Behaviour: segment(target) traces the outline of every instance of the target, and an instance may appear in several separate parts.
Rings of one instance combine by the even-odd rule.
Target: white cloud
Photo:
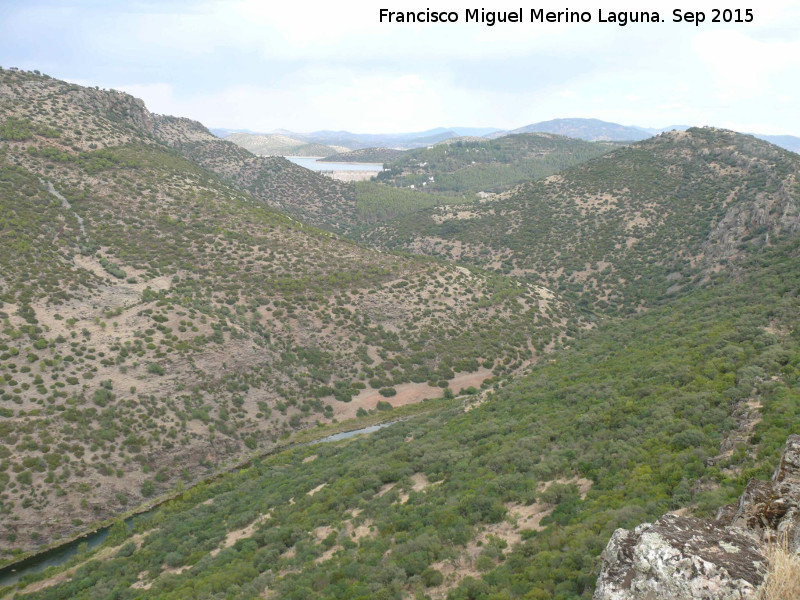
[[[419,123],[421,128],[433,127],[443,122],[463,122],[473,120],[475,112],[486,108],[480,98],[468,99],[462,96],[460,103],[452,104],[447,100],[459,94],[446,82],[427,80],[411,73],[397,77],[365,76],[352,72],[345,78],[342,70],[324,74],[316,73],[313,69],[296,75],[289,87],[277,89],[250,85],[242,85],[219,91],[182,96],[171,85],[163,83],[147,85],[130,84],[117,86],[144,100],[153,112],[189,116],[207,124],[266,131],[281,128],[300,130],[349,128],[364,131],[392,131],[400,124]]]
[[[709,75],[719,92],[728,100],[736,98],[748,98],[766,93],[774,93],[774,88],[786,84],[797,86],[797,76],[800,71],[800,40],[790,42],[778,41],[759,41],[740,31],[717,30],[698,34],[693,41],[693,47],[697,56],[705,65]]]
[[[776,0],[755,7],[753,24],[671,24],[672,2],[649,2],[646,8],[659,10],[667,23],[620,26],[606,24],[410,25],[378,24],[379,5],[370,0],[271,3],[249,0],[164,3],[145,0],[123,5],[73,1],[67,6],[32,1],[17,5],[0,24],[0,49],[4,63],[45,69],[52,75],[79,78],[87,83],[123,88],[143,98],[154,111],[194,117],[210,125],[263,129],[417,130],[440,125],[488,125],[511,128],[539,120],[567,116],[589,116],[648,126],[672,124],[758,124],[800,135],[800,113],[795,108],[800,89],[800,5],[794,0]],[[393,10],[455,9],[463,16],[464,3],[394,0],[388,7]],[[597,3],[577,0],[566,3],[570,9],[597,12]],[[642,10],[641,1],[618,0],[614,10]],[[496,10],[519,9],[517,0],[500,0],[487,7]],[[691,9],[709,11],[718,1],[696,0]],[[535,3],[547,10],[565,10],[564,2]]]

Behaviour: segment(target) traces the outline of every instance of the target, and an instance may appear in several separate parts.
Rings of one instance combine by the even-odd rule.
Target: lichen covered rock
[[[690,599],[740,599],[751,594],[763,580],[766,560],[750,535],[732,528],[720,530],[713,522],[667,514],[654,523],[641,525],[632,532],[622,529],[616,531],[603,554],[604,565],[595,594],[595,599],[618,600],[637,598],[645,600]]]
[[[602,555],[603,563],[594,596],[595,600],[739,600],[755,597],[757,588],[763,583],[767,565],[761,542],[774,540],[778,535],[785,536],[792,550],[800,552],[800,436],[794,435],[789,438],[779,465],[769,482],[750,480],[737,506],[722,508],[716,520],[704,520],[668,514],[653,523],[640,525],[633,531],[618,529],[613,535]]]

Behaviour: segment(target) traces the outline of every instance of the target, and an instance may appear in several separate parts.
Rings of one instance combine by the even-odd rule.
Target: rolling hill
[[[571,118],[562,118],[532,124],[509,131],[504,134],[529,133],[537,132],[555,134],[590,141],[639,141],[651,137],[652,134],[638,127],[632,126],[626,126],[597,119]]]
[[[386,162],[384,171],[378,174],[377,181],[396,187],[414,188],[428,192],[451,195],[472,194],[479,192],[499,192],[520,183],[544,177],[609,151],[616,146],[605,143],[591,143],[548,134],[522,134],[504,136],[493,140],[463,139],[448,140],[432,147],[406,151],[396,159]]]
[[[401,157],[404,151],[390,148],[363,148],[361,149],[342,152],[325,157],[321,161],[344,162],[386,163]]]
[[[693,128],[683,132],[670,132],[609,153],[538,182],[527,184],[509,196],[471,206],[467,209],[440,207],[400,218],[365,231],[362,240],[375,246],[437,256],[521,277],[531,277],[568,296],[588,310],[612,315],[638,310],[701,280],[753,247],[768,246],[777,234],[796,232],[800,226],[798,179],[800,157],[750,136],[722,130]]]

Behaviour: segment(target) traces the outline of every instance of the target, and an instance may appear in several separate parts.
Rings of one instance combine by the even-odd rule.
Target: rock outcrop
[[[785,538],[791,551],[800,552],[800,435],[789,436],[782,458],[769,482],[750,480],[738,504],[722,508],[714,521],[668,514],[651,524],[643,524],[632,531],[617,529],[602,555],[603,563],[594,596],[594,600],[740,600],[755,597],[758,587],[763,583],[768,562],[763,550],[763,543]]]

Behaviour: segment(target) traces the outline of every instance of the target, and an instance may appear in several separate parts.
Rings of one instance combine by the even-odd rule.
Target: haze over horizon
[[[647,9],[659,11],[665,24],[508,24],[491,27],[477,24],[379,24],[376,5],[363,1],[332,5],[316,1],[276,7],[249,0],[163,3],[143,0],[124,6],[85,0],[67,2],[10,0],[0,10],[0,65],[42,72],[81,84],[123,90],[143,99],[152,111],[197,119],[208,126],[268,132],[281,129],[305,132],[323,129],[381,133],[419,131],[445,126],[513,128],[560,117],[596,118],[626,125],[659,128],[677,124],[708,125],[765,134],[800,134],[800,115],[795,108],[800,86],[800,44],[794,35],[800,25],[800,6],[785,0],[757,7],[753,24],[672,24],[673,5],[661,2]],[[400,2],[392,10],[425,10],[419,3]],[[619,2],[613,10],[638,10],[637,2]],[[519,3],[493,3],[493,10],[519,9]],[[590,3],[576,2],[569,9],[597,11]],[[691,9],[709,11],[713,3],[700,1]],[[431,9],[464,9],[446,1]],[[563,4],[537,4],[547,10],[565,10]]]

